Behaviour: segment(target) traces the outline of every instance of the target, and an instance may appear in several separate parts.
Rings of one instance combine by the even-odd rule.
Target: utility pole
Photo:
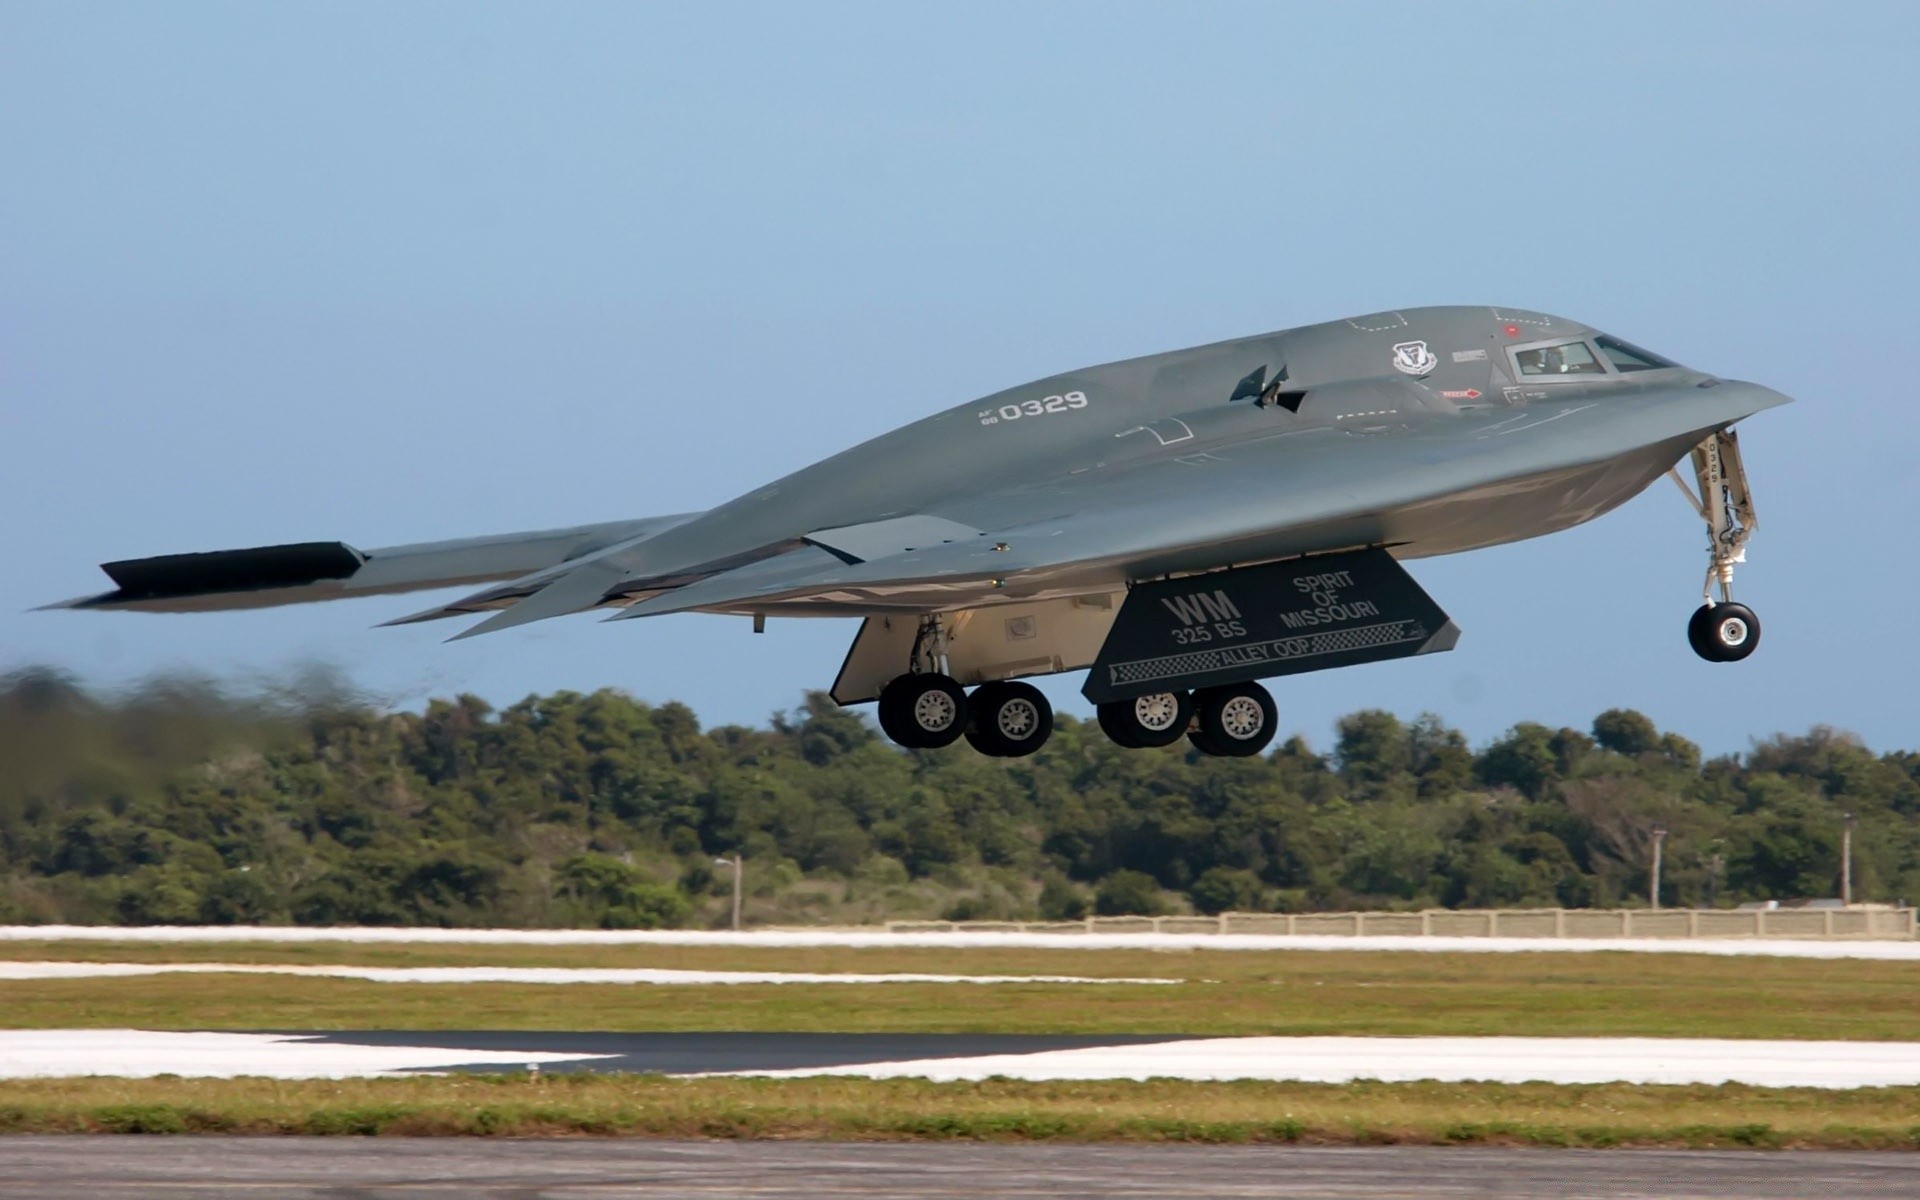
[[[1653,851],[1651,885],[1651,910],[1660,911],[1661,879],[1663,842],[1668,830],[1663,826],[1657,826],[1652,829],[1653,843]]]
[[[1843,906],[1851,907],[1852,899],[1851,844],[1855,818],[1853,812],[1844,812],[1843,817],[1843,832],[1841,894]]]
[[[731,929],[737,933],[741,928],[743,855],[737,852],[731,858],[723,857],[714,859],[716,865],[722,865],[731,868],[733,880],[731,919]]]

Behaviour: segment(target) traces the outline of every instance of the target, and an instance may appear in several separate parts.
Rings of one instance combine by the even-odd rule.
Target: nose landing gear
[[[1729,430],[1714,434],[1694,448],[1690,456],[1698,486],[1698,496],[1675,467],[1669,474],[1696,512],[1707,523],[1710,560],[1703,589],[1703,604],[1691,616],[1687,629],[1688,643],[1698,656],[1710,662],[1734,662],[1748,657],[1758,646],[1761,626],[1751,608],[1733,601],[1731,591],[1735,565],[1745,561],[1745,546],[1758,526],[1735,433]],[[1721,595],[1718,603],[1713,599],[1716,587]]]

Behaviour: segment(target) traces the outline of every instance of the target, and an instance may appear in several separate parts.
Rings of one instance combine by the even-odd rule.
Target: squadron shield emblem
[[[1416,376],[1423,376],[1431,372],[1437,364],[1437,358],[1429,349],[1426,341],[1411,341],[1393,345],[1393,364],[1400,372]]]

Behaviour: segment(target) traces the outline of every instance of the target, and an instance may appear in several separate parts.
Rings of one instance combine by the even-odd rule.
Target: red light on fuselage
[[[1510,337],[1518,336],[1520,332],[1518,325],[1509,324],[1504,327],[1504,333]]]

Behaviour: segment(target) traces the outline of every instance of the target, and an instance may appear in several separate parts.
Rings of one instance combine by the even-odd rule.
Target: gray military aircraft
[[[363,551],[339,542],[313,542],[105,563],[116,590],[50,607],[176,612],[235,609],[485,583],[478,591],[388,624],[486,614],[459,638],[589,609],[617,609],[611,620],[690,611],[748,616],[863,617],[831,693],[843,705],[877,699],[880,725],[900,745],[935,749],[963,737],[989,756],[1030,755],[1048,739],[1054,718],[1044,694],[1020,678],[1091,668],[1084,688],[1108,737],[1126,747],[1166,746],[1184,736],[1206,755],[1256,755],[1270,743],[1278,718],[1262,678],[1452,649],[1459,631],[1398,562],[1536,537],[1596,518],[1670,474],[1706,525],[1710,547],[1702,604],[1687,625],[1691,648],[1712,663],[1745,659],[1761,636],[1756,615],[1731,597],[1733,572],[1756,525],[1733,423],[1789,399],[1758,384],[1720,380],[1568,319],[1511,308],[1444,307],[1385,312],[1066,372],[933,414],[703,512]]]

